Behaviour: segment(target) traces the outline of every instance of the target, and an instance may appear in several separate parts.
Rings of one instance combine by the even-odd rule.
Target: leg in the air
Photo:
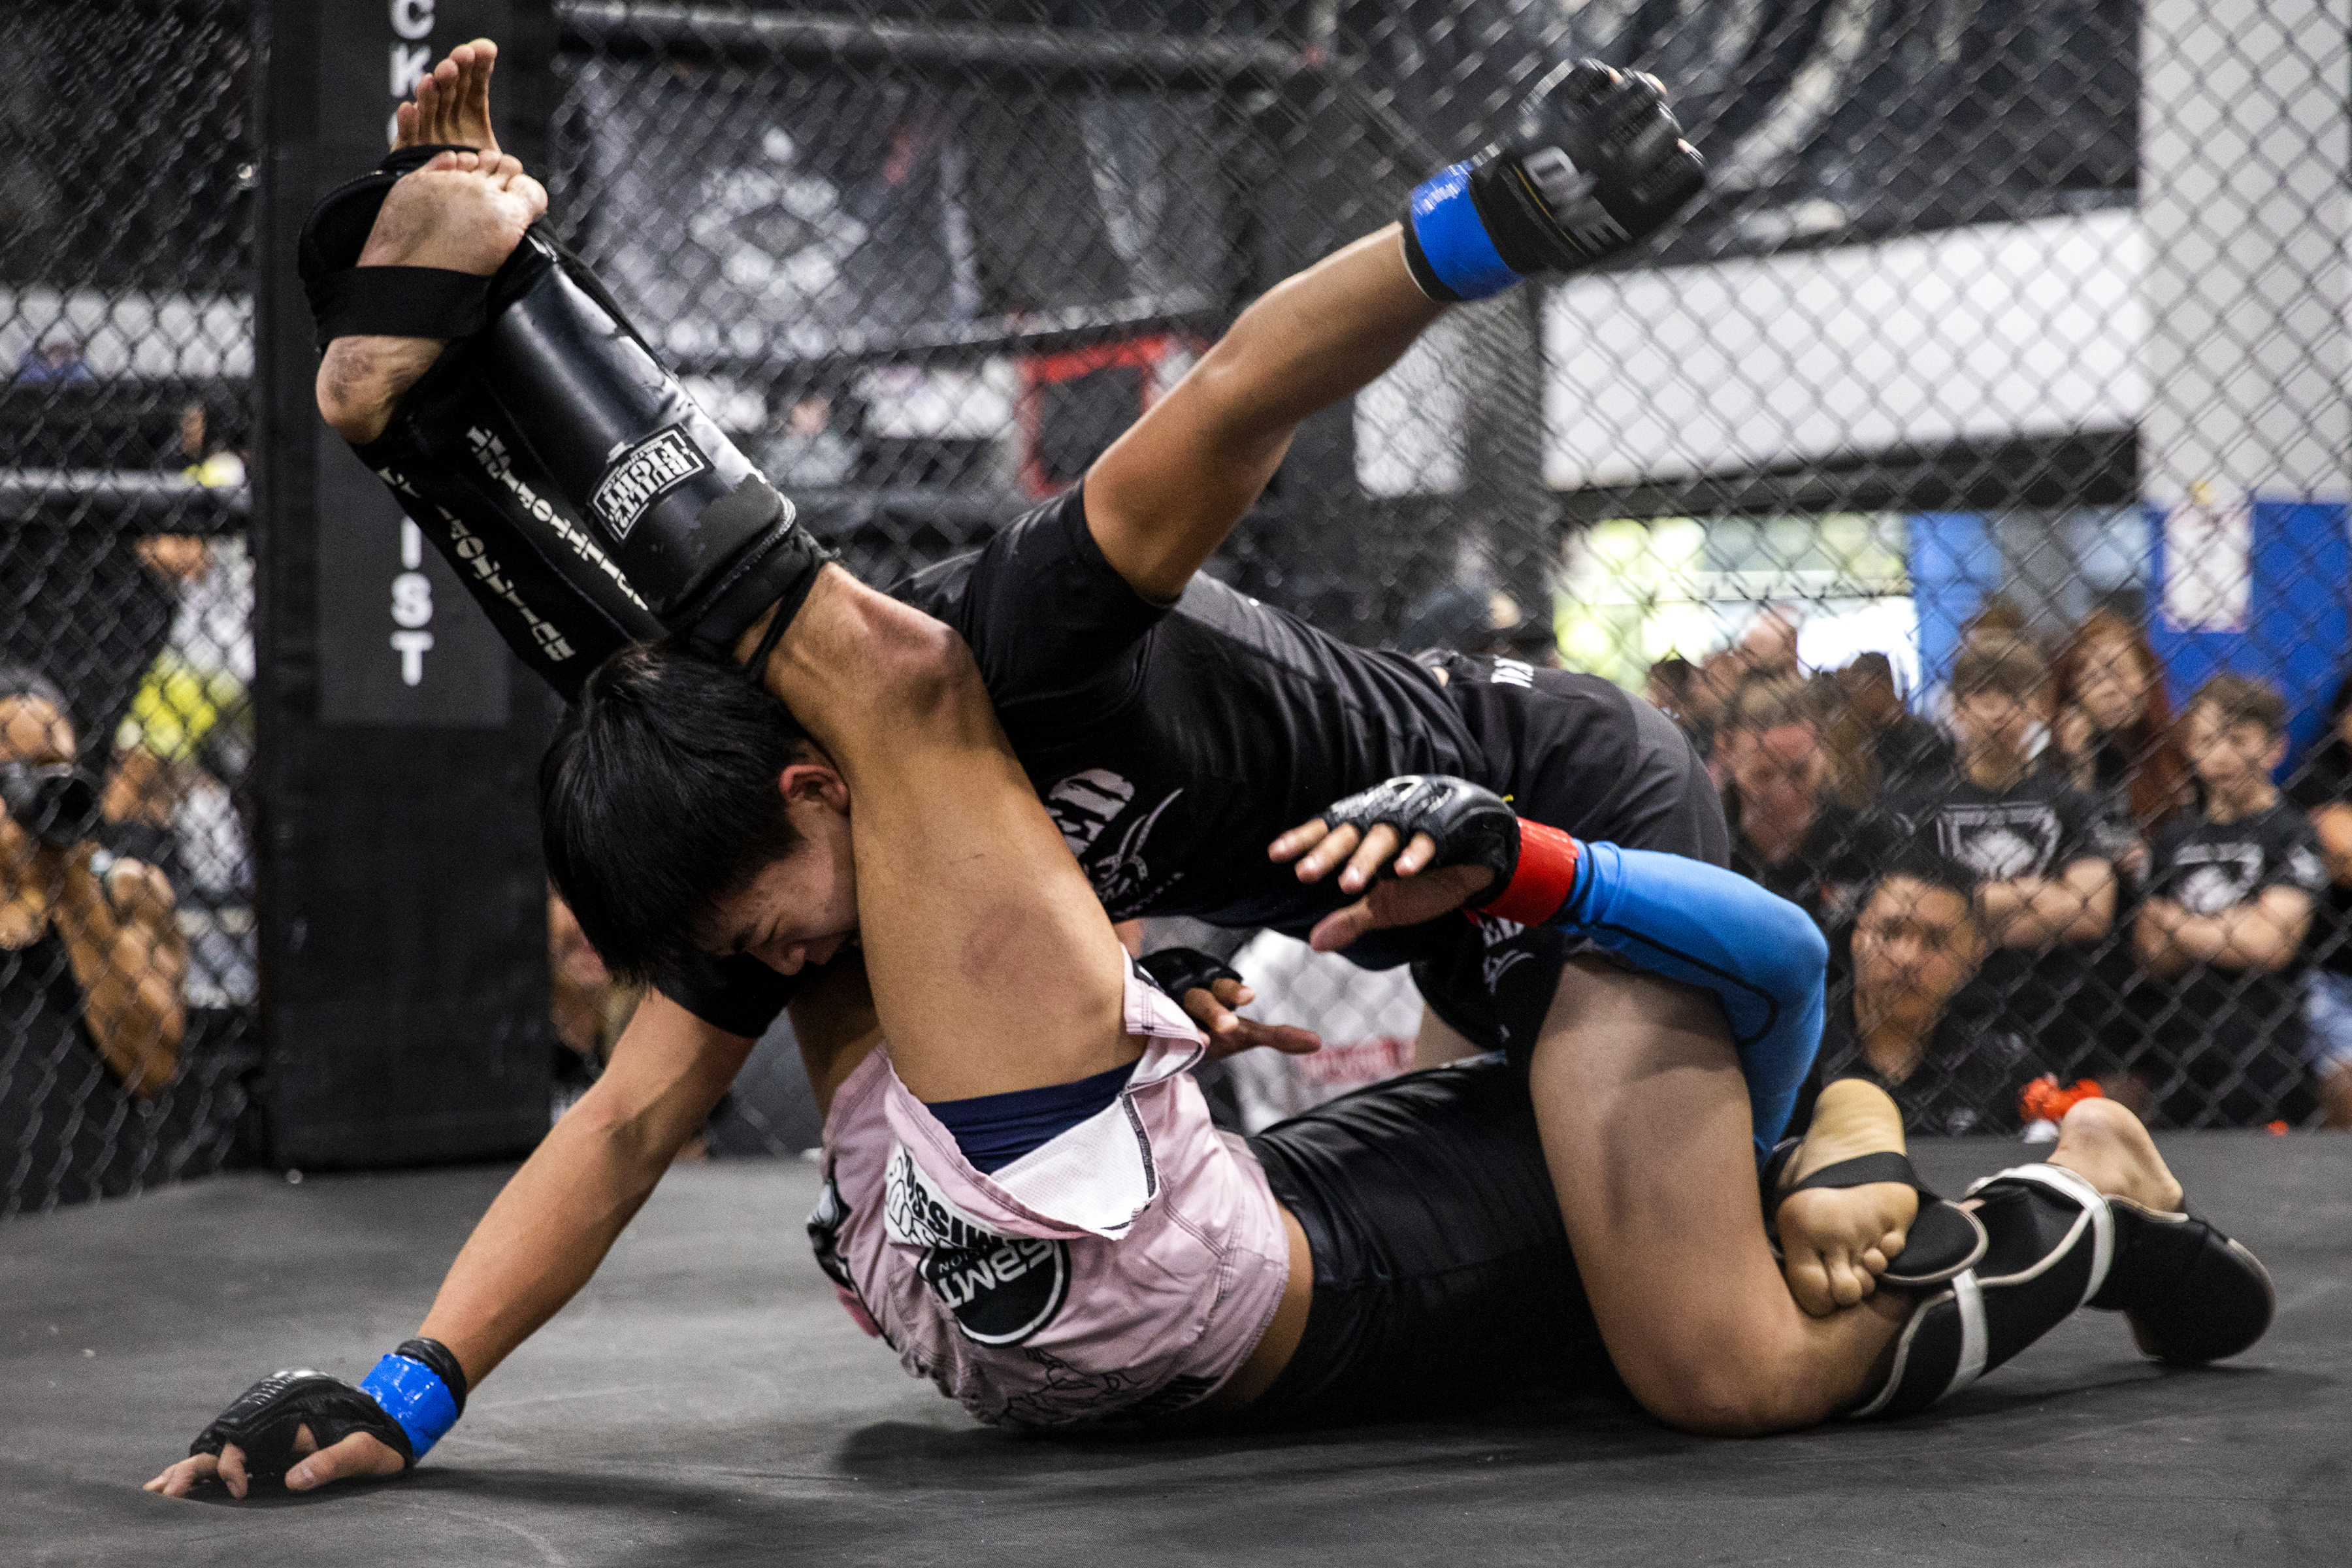
[[[1123,1028],[1126,952],[1003,737],[968,647],[949,627],[828,566],[769,658],[764,678],[837,766],[849,787],[860,933],[878,1013],[899,1076],[919,1100],[950,1100],[1075,1081],[1139,1059],[1141,1045]],[[762,626],[747,634],[746,654],[756,646]]]

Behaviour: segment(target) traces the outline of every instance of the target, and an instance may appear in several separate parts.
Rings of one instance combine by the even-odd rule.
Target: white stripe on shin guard
[[[2105,1196],[2077,1173],[2050,1163],[2033,1163],[2002,1171],[1971,1184],[1966,1194],[1971,1197],[1992,1184],[2005,1180],[2036,1184],[2076,1203],[2082,1212],[2062,1243],[2045,1253],[2032,1268],[2011,1276],[1981,1281],[1985,1284],[2002,1286],[2027,1282],[2072,1252],[2086,1222],[2093,1229],[2093,1254],[2087,1284],[2076,1306],[2095,1294],[2105,1281],[2114,1256],[2114,1219]]]
[[[1946,1398],[1967,1388],[1983,1374],[1990,1348],[1981,1289],[1972,1269],[1959,1274],[1950,1282],[1960,1318],[1962,1340],[1958,1363],[1952,1377],[1937,1399]]]

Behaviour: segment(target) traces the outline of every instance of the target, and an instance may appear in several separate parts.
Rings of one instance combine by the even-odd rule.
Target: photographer
[[[75,765],[76,738],[64,697],[52,681],[22,667],[0,665],[0,1147],[21,1156],[37,1146],[37,1164],[65,1158],[62,1133],[77,1125],[110,1122],[124,1090],[150,1100],[172,1082],[185,1024],[186,947],[175,922],[171,886],[150,866],[95,851],[100,816],[96,782]]]

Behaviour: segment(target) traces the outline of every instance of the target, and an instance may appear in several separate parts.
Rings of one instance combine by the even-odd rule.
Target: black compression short
[[[1590,677],[1458,656],[1445,660],[1451,696],[1494,764],[1486,783],[1510,800],[1518,815],[1589,839],[1727,864],[1730,839],[1719,796],[1694,748],[1670,718]],[[1478,1048],[1505,1051],[1522,1064],[1531,1053],[1566,962],[1590,945],[1554,930],[1484,918],[1475,925],[1465,921],[1437,954],[1422,946],[1412,965],[1412,977],[1432,1012]],[[1608,752],[1607,787],[1595,788],[1594,753]]]
[[[1402,1413],[1450,1411],[1503,1397],[1612,1385],[1614,1375],[1580,1282],[1540,1146],[1523,1072],[1492,1056],[1393,1079],[1338,1099],[1250,1140],[1275,1195],[1300,1222],[1314,1258],[1314,1299],[1302,1341],[1283,1372],[1243,1417],[1250,1425],[1280,1425]]]

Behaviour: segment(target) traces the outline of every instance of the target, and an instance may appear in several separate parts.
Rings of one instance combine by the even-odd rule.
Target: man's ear
[[[778,791],[788,805],[799,799],[820,803],[832,810],[846,814],[850,797],[843,776],[826,759],[812,756],[791,763],[779,773]]]
[[[2290,739],[2284,732],[2274,736],[2263,752],[2263,768],[2266,775],[2274,774],[2284,760]]]

